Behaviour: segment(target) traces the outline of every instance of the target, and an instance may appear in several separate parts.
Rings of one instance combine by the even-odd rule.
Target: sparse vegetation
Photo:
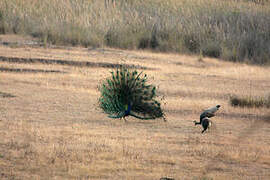
[[[232,106],[249,107],[265,107],[270,108],[270,95],[267,97],[250,97],[252,96],[244,97],[238,97],[234,96],[230,98],[230,102]]]
[[[229,95],[234,94],[239,97],[248,94],[255,94],[259,97],[263,97],[269,90],[270,82],[270,67],[253,66],[221,61],[205,57],[202,62],[198,63],[197,57],[168,53],[154,53],[147,51],[131,51],[108,48],[96,48],[90,49],[74,47],[64,48],[44,48],[37,46],[12,47],[0,44],[0,67],[9,70],[1,72],[0,85],[0,135],[0,180],[59,179],[107,180],[122,179],[157,180],[163,177],[169,177],[175,179],[192,179],[196,180],[209,179],[219,180],[238,179],[270,179],[270,158],[269,111],[265,108],[250,109],[246,108],[233,108],[228,102]],[[108,76],[108,72],[117,69],[122,59],[124,64],[130,68],[137,67],[148,75],[150,82],[156,85],[160,94],[166,96],[166,105],[163,109],[167,116],[168,122],[159,121],[142,121],[129,116],[127,123],[110,119],[98,107],[98,98],[100,94],[97,88]],[[194,127],[193,120],[199,120],[199,116],[202,110],[218,103],[223,107],[212,122],[217,126],[207,133],[203,135]],[[17,35],[0,35],[0,42],[8,39],[25,41]],[[57,71],[66,73],[53,73]]]
[[[2,0],[0,3],[0,33],[7,33],[29,34],[36,37],[39,37],[46,47],[47,43],[62,44],[81,45],[86,47],[91,46],[97,47],[106,46],[129,49],[146,48],[158,51],[167,51],[185,53],[193,53],[198,54],[202,52],[204,56],[217,57],[232,61],[243,61],[251,63],[262,64],[269,63],[270,55],[270,1],[248,0],[243,0],[239,1],[229,0],[226,1],[218,0],[211,1],[207,0],[172,0],[168,1],[156,0],[119,0],[114,2],[114,4],[110,4],[111,1],[83,0],[41,0],[37,1],[31,0]]]

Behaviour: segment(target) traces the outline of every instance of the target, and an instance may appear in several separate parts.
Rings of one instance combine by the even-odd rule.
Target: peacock
[[[142,72],[139,72],[135,69],[132,70],[122,66],[111,73],[111,77],[104,80],[99,88],[101,95],[99,99],[99,105],[103,112],[107,114],[111,118],[122,118],[126,121],[125,117],[130,116],[143,120],[162,118],[166,121],[164,113],[161,108],[161,104],[157,99],[156,101],[157,96],[156,91],[156,86],[148,84],[148,80],[147,75]]]
[[[213,123],[212,122],[209,118],[214,117],[216,112],[218,111],[221,106],[219,105],[217,105],[213,107],[206,110],[201,113],[200,118],[200,122],[193,121],[195,125],[195,126],[199,124],[201,124],[203,128],[202,134],[203,133],[208,129],[208,128],[212,126]]]
[[[203,128],[202,132],[200,133],[204,133],[208,128],[212,126],[212,122],[209,118],[205,117],[207,118],[203,118],[201,124]]]
[[[198,122],[194,121],[195,125],[200,124],[202,124],[202,120],[205,118],[209,118],[214,117],[216,112],[218,111],[221,106],[219,105],[217,105],[213,107],[206,110],[201,113],[200,118],[200,122]]]

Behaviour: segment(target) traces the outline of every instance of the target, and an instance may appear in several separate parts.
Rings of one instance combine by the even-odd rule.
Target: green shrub
[[[194,53],[198,53],[198,52],[200,48],[200,43],[198,35],[194,33],[192,33],[184,35],[183,40],[185,48],[187,48],[190,52]]]
[[[150,47],[151,38],[147,37],[143,37],[139,40],[138,49],[145,49]]]
[[[218,58],[221,56],[222,50],[219,44],[215,42],[210,42],[206,44],[202,47],[202,50],[201,48],[202,54],[203,56],[207,56],[211,57]]]
[[[5,34],[4,21],[3,16],[1,10],[0,12],[0,34]]]

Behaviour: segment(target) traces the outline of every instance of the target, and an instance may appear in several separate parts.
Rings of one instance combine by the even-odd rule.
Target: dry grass
[[[0,0],[0,33],[11,33],[29,35],[39,38],[41,42],[44,46],[49,46],[50,43],[64,45],[81,45],[85,47],[115,47],[125,49],[151,49],[156,51],[169,52],[177,52],[189,54],[201,54],[205,56],[220,57],[227,60],[253,63],[258,64],[265,64],[269,63],[270,53],[269,54],[270,38],[270,2],[266,0],[188,0],[118,0],[111,4],[112,0]]]
[[[144,70],[148,75],[153,77],[152,82],[158,85],[160,94],[166,96],[166,102],[164,106],[168,122],[161,120],[149,121],[145,122],[131,118],[126,122],[107,118],[97,107],[98,94],[97,87],[101,80],[109,75],[109,68],[94,65],[89,67],[68,65],[16,62],[4,62],[0,59],[0,68],[21,69],[23,71],[1,71],[0,88],[0,179],[151,179],[155,180],[165,176],[181,179],[270,179],[270,160],[269,109],[263,108],[234,108],[230,106],[229,101],[231,95],[249,95],[264,96],[269,93],[270,81],[269,67],[261,67],[229,63],[207,58],[198,62],[198,57],[184,56],[173,54],[155,54],[150,52],[130,51],[111,49],[62,48],[58,47],[47,49],[36,47],[16,47],[0,46],[0,57],[37,58],[51,60],[64,60],[74,62],[88,61],[97,64],[101,63],[114,64],[123,63],[143,66],[151,69]],[[198,119],[201,110],[217,104],[221,104],[221,109],[213,120],[216,126],[208,132],[202,135],[200,126],[195,127],[192,121]],[[66,73],[51,73],[52,70]],[[26,69],[47,71],[28,71]],[[1,36],[2,39],[10,39],[5,36]]]

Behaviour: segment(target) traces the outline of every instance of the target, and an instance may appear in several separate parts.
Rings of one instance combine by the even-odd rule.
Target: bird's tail
[[[143,117],[137,116],[137,115],[130,112],[130,114],[129,115],[142,120],[150,120],[155,118],[152,117]]]
[[[108,115],[109,118],[118,119],[119,118],[123,118],[125,116],[125,112],[121,112],[121,113],[114,115]]]
[[[211,128],[213,124],[213,123],[210,119],[209,121],[209,128]]]
[[[209,127],[207,127],[211,130],[210,131],[214,132],[212,131],[216,132],[217,128],[216,123],[211,120],[209,120]]]

